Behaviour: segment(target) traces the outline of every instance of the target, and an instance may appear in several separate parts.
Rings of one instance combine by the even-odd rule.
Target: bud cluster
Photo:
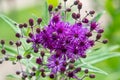
[[[92,10],[88,12],[86,10],[86,15],[82,18],[80,13],[83,5],[79,0],[74,0],[73,4],[69,7],[66,6],[67,2],[67,0],[63,0],[65,5],[63,7],[61,3],[59,3],[59,4],[55,9],[54,6],[50,4],[48,7],[48,11],[51,17],[49,23],[43,28],[41,28],[42,18],[37,18],[39,19],[35,20],[31,18],[28,21],[28,25],[27,23],[23,23],[18,25],[16,23],[16,26],[21,30],[15,34],[15,37],[19,40],[15,41],[9,41],[9,45],[16,47],[15,54],[17,55],[13,56],[14,55],[9,55],[6,48],[5,47],[5,41],[3,40],[0,41],[1,48],[1,52],[4,56],[4,58],[0,60],[0,65],[4,60],[7,61],[14,57],[13,63],[14,65],[17,61],[20,64],[21,68],[21,70],[16,71],[16,74],[20,76],[23,80],[28,79],[33,79],[36,77],[37,80],[40,77],[45,78],[43,77],[48,77],[52,79],[56,79],[57,76],[61,74],[63,76],[60,76],[59,80],[65,80],[73,78],[73,79],[78,80],[82,80],[87,77],[91,78],[95,78],[94,74],[89,73],[89,69],[87,69],[83,70],[81,66],[77,66],[77,68],[75,64],[79,59],[83,58],[87,58],[87,56],[86,51],[95,45],[96,42],[99,42],[105,44],[109,41],[105,40],[101,41],[100,40],[104,31],[104,29],[100,28],[100,26],[97,21],[92,21],[88,19],[88,16],[94,17],[93,16],[96,12]],[[34,65],[30,66],[30,68],[25,70],[24,69],[22,63],[24,60],[28,61],[28,65],[34,61]],[[66,16],[68,12],[70,13],[71,11],[71,15],[72,19],[76,22],[72,24],[68,21],[66,21]],[[72,6],[76,6],[78,11],[76,12],[72,12]],[[82,77],[78,77],[77,73],[83,73],[82,71],[84,71],[84,73]],[[23,33],[23,31],[27,31],[27,34]],[[95,34],[95,38],[90,38],[94,36]],[[28,44],[25,47],[24,44]],[[64,13],[64,16],[61,15]],[[30,47],[29,48],[29,49],[26,48]]]

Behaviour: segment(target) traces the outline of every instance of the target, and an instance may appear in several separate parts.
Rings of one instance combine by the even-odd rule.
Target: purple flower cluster
[[[88,49],[94,45],[95,40],[93,40],[89,38],[90,36],[88,35],[92,34],[91,32],[93,29],[94,31],[97,26],[97,24],[95,22],[90,24],[91,28],[89,28],[79,23],[71,24],[67,22],[61,20],[61,19],[60,15],[57,14],[53,16],[48,25],[49,26],[45,26],[43,30],[40,33],[36,33],[32,38],[33,45],[34,49],[37,49],[39,45],[41,45],[45,48],[49,49],[51,54],[51,55],[48,60],[48,65],[47,63],[48,68],[52,69],[52,72],[57,73],[55,72],[60,71],[60,68],[63,67],[64,62],[67,62],[68,60],[75,59],[75,60],[79,58],[84,58],[86,57],[86,53],[87,49]]]

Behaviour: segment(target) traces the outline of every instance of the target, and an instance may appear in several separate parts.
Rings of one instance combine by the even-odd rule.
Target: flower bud
[[[89,77],[91,78],[95,78],[95,75],[94,74],[90,74]]]
[[[55,76],[52,72],[49,76],[52,80]]]
[[[34,25],[34,21],[31,17],[29,20],[29,25],[32,26]]]
[[[71,11],[71,8],[67,8],[66,11],[69,12]]]
[[[20,33],[16,33],[15,37],[16,36],[18,38],[22,37],[21,36]]]
[[[21,55],[17,55],[17,59],[20,60],[22,59],[22,56]]]
[[[2,48],[1,53],[5,55],[6,54],[6,50],[4,48],[3,50]]]
[[[79,1],[80,0],[76,0],[75,2],[74,0],[74,5],[78,5]]]
[[[51,12],[53,8],[53,5],[50,4],[48,8],[48,11]]]
[[[108,40],[106,39],[101,42],[105,44],[108,43]]]
[[[88,69],[86,69],[83,71],[87,74],[89,72]]]
[[[93,11],[90,11],[89,14],[94,14],[95,13],[94,9]]]
[[[38,33],[40,33],[41,29],[40,31],[40,28],[37,28],[36,31]]]
[[[80,1],[78,4],[78,9],[80,10],[82,7],[82,3]]]
[[[41,65],[42,63],[42,59],[41,58],[37,58],[36,61],[37,64]]]
[[[9,41],[9,44],[12,45],[14,44],[13,41]]]
[[[38,18],[37,21],[38,25],[39,24],[42,22],[42,18]]]
[[[24,23],[23,26],[25,28],[28,26],[27,23]]]
[[[24,25],[23,24],[19,24],[19,27],[20,29],[23,28]]]
[[[6,43],[4,42],[6,41],[2,40],[0,41],[1,45],[4,45]]]

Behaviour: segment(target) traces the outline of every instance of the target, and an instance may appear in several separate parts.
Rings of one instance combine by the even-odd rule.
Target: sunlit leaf
[[[16,76],[18,75],[9,74],[11,75],[7,75],[7,78],[18,79],[16,80],[21,80],[20,77]]]
[[[16,55],[17,51],[13,48],[9,46],[4,45],[6,46],[4,46],[5,50],[10,54],[8,55]],[[0,47],[1,48],[2,48],[1,44]]]
[[[20,32],[20,29],[16,26],[14,25],[18,25],[17,22],[14,21],[8,17],[4,15],[0,14],[0,18],[4,20],[5,22],[9,24],[12,29],[16,32]]]
[[[105,12],[106,11],[103,11],[99,13],[92,19],[92,21],[96,21],[97,22]]]

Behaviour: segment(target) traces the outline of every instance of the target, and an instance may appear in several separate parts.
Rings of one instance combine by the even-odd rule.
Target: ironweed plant
[[[107,76],[107,73],[98,68],[95,67],[91,65],[112,57],[119,56],[120,56],[116,51],[116,54],[110,54],[111,52],[113,53],[114,48],[112,47],[108,48],[104,47],[97,49],[93,49],[92,51],[92,47],[93,47],[98,43],[106,44],[108,41],[107,39],[101,40],[102,34],[105,30],[99,26],[101,25],[98,23],[99,18],[101,17],[102,13],[99,13],[97,16],[93,17],[95,13],[94,9],[90,11],[85,11],[85,16],[81,16],[81,11],[83,4],[78,0],[73,1],[73,4],[69,7],[66,6],[67,2],[67,0],[63,0],[64,4],[64,7],[60,2],[58,6],[54,8],[52,4],[47,5],[45,14],[47,15],[42,18],[44,19],[35,17],[36,18],[30,18],[27,23],[18,24],[9,18],[1,14],[0,17],[9,24],[10,24],[11,28],[16,32],[15,35],[18,39],[17,41],[12,40],[8,42],[10,46],[5,45],[5,41],[1,39],[0,44],[1,52],[3,55],[1,59],[0,60],[0,64],[1,64],[5,61],[12,61],[13,65],[14,65],[19,62],[21,69],[15,72],[17,76],[13,75],[7,75],[16,79],[29,80],[79,80],[83,80],[87,77],[91,78],[91,79],[96,77],[95,75],[96,71],[98,73],[106,74]],[[76,7],[77,11],[72,11],[73,7]],[[89,20],[88,16],[93,18]],[[73,23],[70,22],[72,21]],[[25,68],[22,67],[24,66]]]

